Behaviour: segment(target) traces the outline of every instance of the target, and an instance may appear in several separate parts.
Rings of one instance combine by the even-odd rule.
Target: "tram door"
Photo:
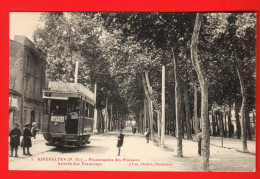
[[[68,105],[68,117],[66,121],[65,128],[66,134],[77,134],[78,132],[78,123],[79,115],[80,103],[80,99],[78,98],[69,98]]]

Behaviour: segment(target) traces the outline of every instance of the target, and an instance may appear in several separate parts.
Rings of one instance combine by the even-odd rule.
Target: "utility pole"
[[[162,95],[161,99],[162,107],[161,124],[161,143],[160,141],[161,147],[164,147],[164,141],[165,125],[165,66],[166,65],[162,64]]]
[[[97,112],[96,103],[97,89],[97,83],[95,83],[94,88],[94,104],[95,102],[94,107],[94,114],[93,129],[93,133],[97,133]]]
[[[78,82],[78,71],[79,61],[76,61],[75,65],[75,69],[74,82],[76,85]]]

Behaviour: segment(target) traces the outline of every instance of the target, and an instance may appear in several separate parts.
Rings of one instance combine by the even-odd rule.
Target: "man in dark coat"
[[[28,122],[25,126],[23,133],[23,139],[22,143],[23,149],[23,155],[29,155],[29,156],[31,155],[29,151],[29,147],[33,146],[32,145],[31,138],[32,134],[29,128],[30,126],[30,125]],[[25,152],[25,148],[27,148],[27,153]]]
[[[15,157],[18,157],[17,151],[18,153],[18,146],[20,145],[21,129],[20,131],[19,126],[16,122],[14,125],[14,127],[10,132],[9,134],[10,138],[11,153],[10,157],[13,157],[13,151],[15,148]]]
[[[118,156],[120,156],[120,151],[122,144],[123,146],[124,135],[122,134],[122,130],[119,130],[117,138],[117,142],[118,152]]]

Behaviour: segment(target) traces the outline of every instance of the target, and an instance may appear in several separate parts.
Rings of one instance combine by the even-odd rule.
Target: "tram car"
[[[44,108],[43,132],[44,137],[47,142],[47,145],[65,147],[78,147],[90,143],[89,139],[91,134],[93,133],[94,108],[95,104],[94,97],[94,93],[80,83],[71,83],[55,82],[49,81],[48,85],[47,90],[43,90]]]

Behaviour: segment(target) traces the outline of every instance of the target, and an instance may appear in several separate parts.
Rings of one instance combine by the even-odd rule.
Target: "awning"
[[[49,96],[51,97],[47,96],[43,96],[43,99],[48,99],[61,100],[68,100],[68,97],[53,97]]]

